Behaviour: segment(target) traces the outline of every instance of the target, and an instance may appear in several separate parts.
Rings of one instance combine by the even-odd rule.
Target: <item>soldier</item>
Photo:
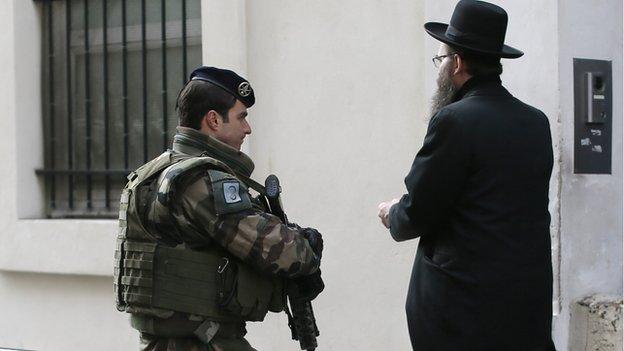
[[[118,310],[131,313],[131,325],[140,332],[142,350],[254,350],[244,338],[246,321],[262,321],[268,311],[279,312],[285,308],[284,279],[296,278],[303,281],[319,271],[322,248],[322,236],[314,229],[287,225],[268,212],[262,186],[249,178],[254,168],[252,160],[240,150],[243,139],[252,132],[247,119],[247,110],[255,101],[253,89],[247,81],[232,71],[209,67],[200,67],[191,74],[190,80],[179,94],[177,104],[179,123],[172,148],[130,174],[120,202],[120,228],[116,253],[115,286]],[[252,187],[261,194],[252,198],[248,187]],[[322,288],[311,294],[316,297]]]

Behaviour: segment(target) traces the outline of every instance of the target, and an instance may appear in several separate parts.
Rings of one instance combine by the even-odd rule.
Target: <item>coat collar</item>
[[[208,156],[224,163],[235,171],[247,177],[251,175],[255,167],[254,163],[246,154],[227,145],[214,138],[204,134],[192,128],[178,126],[177,131],[173,141],[173,150],[179,152],[189,155],[196,156]]]
[[[471,96],[483,95],[504,96],[504,95],[511,96],[511,94],[503,87],[499,76],[486,76],[482,77],[473,77],[466,81],[463,85],[457,92],[453,101],[458,101]]]

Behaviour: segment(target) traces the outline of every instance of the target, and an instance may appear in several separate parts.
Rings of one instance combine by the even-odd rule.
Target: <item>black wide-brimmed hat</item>
[[[426,31],[433,37],[442,42],[455,47],[476,53],[505,58],[517,58],[523,55],[523,52],[510,46],[504,44],[508,18],[506,11],[500,7],[486,2],[473,0],[460,0],[456,6],[449,24],[434,22],[429,22],[424,25]]]

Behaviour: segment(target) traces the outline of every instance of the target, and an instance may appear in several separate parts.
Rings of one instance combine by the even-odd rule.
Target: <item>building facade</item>
[[[249,112],[253,132],[244,147],[257,164],[253,177],[260,181],[273,172],[281,178],[284,206],[293,221],[320,229],[326,241],[323,273],[328,288],[314,303],[320,331],[319,350],[406,350],[410,348],[403,305],[417,241],[396,244],[376,218],[376,203],[404,192],[403,179],[426,131],[428,101],[434,89],[436,72],[429,59],[436,54],[438,43],[426,35],[421,25],[428,21],[448,22],[455,0],[392,1],[365,1],[201,0],[201,43],[203,64],[231,68],[248,77],[255,90],[258,103]],[[555,160],[550,190],[554,269],[553,334],[558,350],[576,350],[574,303],[588,295],[601,294],[622,298],[622,2],[618,0],[593,1],[571,0],[497,1],[510,15],[506,41],[525,52],[523,58],[503,62],[503,83],[516,97],[544,111],[550,119]],[[48,218],[46,181],[34,171],[45,168],[46,147],[44,75],[44,4],[28,0],[7,0],[0,3],[0,104],[1,154],[0,231],[0,347],[31,350],[136,350],[139,335],[129,327],[127,317],[116,311],[111,280],[117,223],[112,219]],[[574,58],[611,60],[613,89],[612,174],[574,174]],[[298,350],[290,335],[284,315],[270,315],[264,324],[250,323],[249,340],[260,350]]]

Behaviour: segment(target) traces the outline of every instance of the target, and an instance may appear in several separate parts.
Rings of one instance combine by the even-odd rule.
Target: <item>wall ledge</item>
[[[0,234],[3,244],[0,248],[0,269],[5,271],[104,276],[112,276],[117,224],[116,220],[29,219],[12,221]]]

